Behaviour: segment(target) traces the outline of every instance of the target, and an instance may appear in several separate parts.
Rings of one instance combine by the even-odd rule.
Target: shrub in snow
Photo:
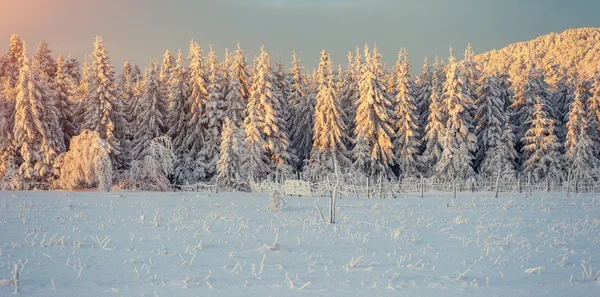
[[[270,199],[270,203],[268,209],[271,211],[279,211],[284,209],[282,208],[285,208],[286,203],[280,195],[280,193],[276,190],[271,192]]]
[[[173,172],[175,157],[172,146],[171,139],[167,136],[155,137],[151,142],[146,154],[141,160],[137,160],[132,163],[131,174],[131,178],[134,183],[134,188],[141,190],[165,191],[170,189],[170,184],[169,177]]]
[[[68,152],[60,155],[55,162],[55,167],[60,177],[52,183],[53,188],[70,190],[90,187],[98,185],[100,191],[109,192],[112,185],[112,163],[109,154],[109,147],[105,140],[101,139],[99,133],[94,131],[84,130],[80,135],[76,136],[71,139],[70,148]]]

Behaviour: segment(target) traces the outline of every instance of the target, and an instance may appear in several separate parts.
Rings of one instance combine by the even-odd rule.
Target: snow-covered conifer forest
[[[576,29],[477,55],[468,44],[464,52],[455,49],[424,60],[423,65],[410,65],[406,49],[399,49],[397,61],[392,67],[384,66],[378,46],[370,45],[350,50],[345,65],[334,65],[332,58],[324,49],[316,70],[308,72],[295,52],[287,59],[274,59],[264,46],[257,57],[250,61],[239,43],[236,48],[221,53],[192,41],[187,49],[166,52],[161,60],[154,59],[141,66],[125,63],[122,67],[111,64],[110,51],[99,36],[90,47],[91,54],[81,61],[69,56],[54,55],[49,44],[42,41],[34,51],[17,35],[11,36],[9,50],[0,57],[0,187],[8,190],[112,188],[166,191],[197,183],[210,183],[228,190],[247,190],[251,182],[297,179],[318,182],[336,176],[344,181],[359,179],[372,182],[426,179],[440,183],[474,183],[498,179],[504,182],[562,185],[566,182],[592,186],[599,178],[600,154],[600,53],[595,50],[600,42],[600,29]]]
[[[406,48],[397,49],[396,63],[386,65],[378,46],[370,44],[351,49],[346,57],[333,57],[324,49],[311,70],[297,53],[277,57],[264,46],[251,61],[240,43],[224,53],[192,41],[187,49],[167,50],[162,58],[147,61],[147,65],[112,65],[110,50],[99,36],[90,47],[91,54],[80,60],[68,55],[56,55],[44,41],[33,51],[18,35],[11,36],[8,51],[0,55],[0,296],[333,296],[598,296],[600,280],[600,185],[600,29],[577,29],[476,55],[470,45],[424,59],[423,65],[411,65]]]

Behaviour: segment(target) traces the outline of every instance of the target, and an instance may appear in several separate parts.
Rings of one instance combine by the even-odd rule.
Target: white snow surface
[[[25,263],[18,278],[22,296],[363,296],[599,296],[600,282],[596,271],[600,270],[600,199],[597,194],[575,194],[567,199],[563,193],[536,193],[530,198],[522,194],[502,194],[495,200],[492,193],[459,193],[459,198],[452,202],[451,194],[429,193],[423,199],[413,194],[401,194],[398,199],[380,199],[362,200],[347,198],[338,200],[336,225],[322,222],[314,203],[327,215],[327,199],[286,197],[286,208],[279,212],[268,212],[269,195],[241,193],[182,193],[114,192],[109,194],[89,192],[0,192],[0,296],[12,296],[13,263]]]

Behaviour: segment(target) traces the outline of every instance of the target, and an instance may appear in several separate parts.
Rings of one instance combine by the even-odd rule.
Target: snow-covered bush
[[[285,201],[281,196],[279,191],[275,190],[271,192],[270,199],[270,203],[268,209],[271,211],[280,211],[284,209],[286,204]]]
[[[55,162],[55,170],[59,177],[52,185],[53,188],[71,190],[92,187],[97,185],[100,191],[109,192],[112,186],[112,163],[109,154],[108,146],[105,140],[101,139],[99,133],[94,131],[84,130],[81,134],[72,138],[69,151],[60,155]]]
[[[170,137],[166,136],[162,136],[152,139],[146,155],[142,160],[133,161],[132,165],[131,172],[131,179],[134,183],[133,188],[141,190],[165,191],[170,189],[170,185],[169,176],[173,174],[175,156]]]

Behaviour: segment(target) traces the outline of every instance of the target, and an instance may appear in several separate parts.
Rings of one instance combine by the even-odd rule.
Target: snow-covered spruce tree
[[[57,168],[59,178],[53,182],[52,187],[58,189],[65,189],[72,190],[92,187],[97,185],[100,191],[105,192],[110,192],[112,185],[112,166],[106,141],[100,138],[98,132],[93,132],[85,129],[82,133],[72,138],[68,152],[62,154],[57,158],[55,166]]]
[[[465,50],[464,59],[461,71],[463,76],[464,84],[466,89],[465,93],[470,96],[472,100],[471,103],[475,103],[477,99],[477,92],[481,78],[481,73],[479,69],[479,66],[475,59],[475,54],[472,48],[470,42]],[[477,108],[473,105],[465,107],[469,110],[472,120],[474,118],[477,112]]]
[[[140,99],[144,89],[144,78],[140,75],[135,74],[137,65],[132,67],[129,62],[125,62],[120,84],[123,101],[125,118],[128,124],[129,129],[127,137],[130,141],[133,137],[133,131],[135,127],[136,118],[140,112]]]
[[[295,151],[290,144],[291,143],[290,136],[291,132],[294,127],[291,119],[293,111],[290,103],[291,81],[290,75],[285,70],[285,65],[281,61],[281,56],[280,61],[276,63],[277,69],[274,74],[275,94],[279,102],[280,116],[283,120],[284,124],[283,126],[285,134],[288,136],[288,147],[287,151],[289,156],[288,161],[288,165],[296,164],[300,162]],[[292,170],[292,166],[287,169]]]
[[[244,144],[245,152],[243,160],[243,170],[246,174],[246,178],[250,181],[254,181],[264,179],[269,172],[269,160],[264,150],[265,145],[265,141],[261,132],[260,96],[255,88],[259,79],[257,67],[260,57],[255,59],[254,64],[253,74],[251,78],[252,86],[246,110],[246,117],[244,123]]]
[[[513,122],[517,128],[517,139],[522,139],[525,134],[529,129],[529,124],[533,118],[537,97],[539,97],[543,104],[544,110],[553,120],[555,118],[550,104],[551,94],[548,90],[548,86],[541,71],[533,64],[529,69],[526,79],[522,87],[518,89],[515,102],[511,106],[514,117]]]
[[[475,133],[477,137],[478,149],[474,163],[474,168],[479,169],[480,165],[488,155],[488,150],[496,144],[502,133],[504,128],[505,104],[496,75],[485,75],[481,77],[480,86],[476,91],[477,99],[475,103],[477,107],[477,112],[475,118]]]
[[[301,171],[310,155],[313,144],[313,133],[315,109],[315,98],[308,93],[306,89],[306,77],[302,72],[303,68],[300,64],[300,60],[294,51],[292,63],[292,67],[290,70],[291,79],[290,92],[291,119],[292,127],[290,134],[291,148],[297,153],[298,161],[295,165],[297,171]],[[311,130],[306,128],[311,126]]]
[[[188,124],[190,116],[189,112],[190,106],[189,100],[191,92],[188,83],[189,79],[187,69],[181,51],[179,51],[175,66],[171,71],[168,83],[168,98],[169,104],[166,121],[168,130],[167,135],[171,138],[173,149],[176,155],[176,159],[174,167],[174,174],[173,178],[176,182],[180,183],[184,182],[185,178],[183,174],[184,159],[188,149],[185,145],[185,139],[187,132]]]
[[[187,150],[187,154],[184,159],[182,166],[178,166],[178,175],[181,182],[191,182],[198,181],[207,177],[204,169],[199,162],[200,152],[203,149],[205,140],[207,137],[206,121],[208,94],[206,78],[202,55],[202,50],[196,42],[192,41],[190,45],[189,61],[190,59],[189,74],[191,96],[189,100],[191,105],[189,119],[184,145]]]
[[[289,168],[291,159],[288,150],[289,144],[284,115],[281,104],[281,97],[277,93],[276,80],[273,73],[270,56],[262,46],[260,55],[257,62],[255,75],[251,89],[250,96],[256,98],[258,102],[257,111],[259,126],[264,142],[264,152],[269,158],[269,162],[270,172],[276,175],[287,172]]]
[[[133,132],[132,150],[131,153],[134,161],[141,161],[148,155],[151,141],[156,138],[164,135],[165,125],[165,117],[167,106],[167,99],[163,89],[160,83],[159,72],[159,67],[155,59],[146,69],[147,74],[144,84],[144,91],[140,99],[140,109],[141,113],[137,116]]]
[[[344,139],[346,136],[343,118],[343,112],[335,92],[333,80],[333,70],[330,58],[323,49],[321,53],[320,62],[317,71],[317,76],[319,85],[316,100],[316,104],[314,118],[314,139],[309,162],[309,170],[313,176],[317,174],[322,176],[328,173],[333,173],[340,174],[341,168],[350,164],[347,154],[347,150],[344,144]]]
[[[340,105],[344,113],[344,123],[348,136],[349,137],[343,141],[348,150],[352,150],[354,146],[353,142],[355,125],[354,123],[356,115],[356,108],[355,103],[357,102],[359,95],[358,81],[360,77],[360,67],[355,66],[361,64],[360,55],[357,51],[357,57],[355,60],[350,51],[347,56],[348,60],[348,64],[340,79],[342,85],[342,89],[339,94]]]
[[[502,179],[503,180],[514,180],[517,172],[516,167],[516,163],[518,155],[515,148],[516,140],[512,125],[509,120],[511,118],[507,115],[504,115],[504,125],[502,128],[502,132],[499,137],[493,145],[494,146],[489,147],[486,155],[480,164],[479,171],[481,175],[489,177],[497,175],[499,169]]]
[[[169,177],[173,174],[173,170],[175,161],[175,154],[173,151],[171,140],[168,136],[160,136],[151,140],[146,151],[146,155],[140,160],[133,161],[131,171],[131,177],[134,182],[136,188],[141,190],[162,191],[166,191],[171,189]]]
[[[395,79],[395,98],[394,125],[396,138],[394,140],[394,144],[395,160],[399,167],[399,175],[401,178],[419,176],[419,171],[418,156],[420,145],[419,122],[419,114],[417,105],[413,96],[414,92],[410,76],[410,63],[407,58],[406,50],[402,49],[398,55],[398,61],[394,67]]]
[[[242,182],[240,174],[241,156],[243,153],[241,150],[241,143],[239,129],[233,121],[226,117],[221,135],[220,152],[217,169],[218,169],[218,184],[229,189],[239,189]]]
[[[498,73],[494,75],[481,76],[480,86],[477,92],[477,100],[476,105],[478,109],[475,120],[476,124],[476,134],[478,142],[478,150],[475,161],[475,167],[482,176],[486,177],[495,176],[499,167],[501,169],[505,176],[514,178],[515,170],[515,162],[517,155],[515,148],[515,138],[512,126],[508,118],[506,101],[510,101],[511,91],[506,89],[508,85],[502,82],[506,79],[502,74]]]
[[[198,155],[196,163],[199,167],[199,171],[204,175],[199,177],[203,180],[211,180],[217,173],[217,164],[219,157],[219,149],[221,129],[222,123],[224,119],[225,109],[225,103],[223,95],[221,72],[219,66],[216,53],[213,50],[211,45],[207,63],[207,89],[208,95],[206,103],[206,113],[201,117],[204,124],[205,132],[203,145]]]
[[[120,134],[120,130],[126,129],[126,123],[122,111],[122,105],[120,99],[117,97],[118,93],[116,81],[113,67],[108,56],[101,37],[96,37],[92,59],[88,75],[88,84],[87,97],[85,103],[85,121],[82,128],[98,132],[101,139],[106,140],[109,152],[113,166],[119,170],[122,166],[122,160],[118,157],[121,153]]]
[[[6,56],[8,56],[5,68],[3,75],[4,76],[9,78],[10,86],[12,88],[16,87],[16,85],[19,79],[20,70],[23,64],[23,60],[27,54],[26,53],[25,44],[18,35],[14,34],[10,37],[9,50]]]
[[[41,70],[51,82],[54,78],[55,74],[57,70],[57,66],[55,61],[52,57],[52,52],[49,47],[48,43],[46,41],[42,40],[38,45],[36,53],[33,59],[35,63],[39,64]]]
[[[233,56],[229,51],[229,49],[225,49],[225,53],[223,61],[219,66],[220,75],[221,77],[221,85],[223,96],[223,98],[227,98],[228,92],[229,94],[230,71],[231,66],[233,62]],[[225,115],[224,118],[226,117]]]
[[[66,74],[71,80],[74,85],[77,86],[79,85],[82,79],[81,69],[80,68],[80,64],[78,60],[70,55],[66,58],[66,59],[63,66],[64,67],[64,71]]]
[[[452,49],[450,49],[449,66],[444,86],[443,97],[443,104],[447,107],[448,113],[448,119],[446,123],[446,130],[441,141],[443,149],[442,155],[436,167],[436,171],[437,177],[443,180],[463,179],[471,177],[475,174],[472,166],[473,154],[477,149],[477,139],[475,135],[472,131],[472,120],[469,112],[468,107],[473,105],[472,100],[468,94],[460,70],[456,61],[452,54]]]
[[[573,101],[575,96],[576,78],[571,75],[565,66],[558,74],[558,79],[554,87],[555,90],[551,94],[547,104],[551,104],[554,111],[555,120],[557,127],[556,126],[557,137],[559,138],[559,142],[564,142],[566,134],[566,124],[569,119],[569,112],[570,106]]]
[[[430,103],[428,107],[428,115],[425,126],[424,137],[424,150],[421,156],[421,163],[422,167],[421,171],[427,176],[431,176],[437,163],[441,157],[443,149],[441,142],[445,131],[446,118],[446,114],[443,113],[442,101],[443,87],[443,65],[439,62],[439,58],[437,56],[434,65],[434,71],[432,79]]]
[[[521,140],[523,144],[523,167],[522,171],[525,176],[531,175],[532,181],[537,182],[543,180],[547,177],[561,180],[562,176],[561,164],[562,165],[561,157],[559,150],[560,145],[555,134],[554,120],[549,115],[546,111],[545,103],[540,96],[536,96],[532,120],[528,121],[527,125],[528,129],[525,133],[525,135]]]
[[[392,99],[384,91],[386,87],[380,76],[381,72],[380,56],[375,46],[372,57],[366,44],[364,53],[365,57],[365,63],[363,67],[359,83],[360,95],[356,104],[357,108],[355,122],[355,146],[353,150],[355,168],[370,177],[382,174],[389,177],[392,173],[390,167],[394,161],[394,157],[392,141],[394,134],[394,130],[392,127],[392,120],[393,112]]]
[[[597,147],[589,134],[589,129],[588,120],[585,108],[585,103],[591,97],[589,84],[585,80],[579,79],[575,89],[575,97],[568,114],[568,121],[566,125],[567,131],[565,145],[566,160],[571,171],[571,178],[576,181],[594,181],[598,179],[599,175],[600,160],[596,154]]]
[[[244,138],[243,129],[247,99],[248,99],[247,78],[247,66],[241,48],[238,48],[234,59],[230,67],[228,76],[229,78],[229,82],[227,86],[227,94],[225,98],[225,117],[230,119],[237,128],[235,132],[239,134],[236,136],[241,150],[242,142]]]
[[[87,99],[89,95],[90,88],[91,72],[90,64],[86,59],[82,65],[82,76],[80,81],[75,92],[73,106],[73,112],[74,120],[77,125],[77,134],[82,131],[86,121],[86,117],[85,117],[87,106]]]
[[[161,65],[160,71],[160,75],[159,77],[161,85],[163,85],[166,89],[166,86],[170,77],[172,71],[176,64],[176,60],[175,59],[169,50],[166,50],[165,54],[163,56],[162,67]]]
[[[77,85],[73,82],[71,77],[67,73],[65,67],[65,63],[62,56],[59,55],[56,62],[57,66],[55,74],[54,86],[56,94],[56,101],[60,125],[63,132],[65,147],[69,146],[70,139],[77,134],[76,118],[74,117],[73,112],[74,99]]]
[[[44,81],[40,76],[41,71],[37,62],[30,66],[29,58],[24,57],[19,79],[16,89],[17,93],[15,120],[13,131],[14,137],[14,146],[21,156],[22,160],[19,170],[18,180],[9,187],[15,189],[28,189],[38,183],[47,183],[53,176],[52,168],[55,157],[65,149],[59,124],[57,110],[48,88]]]
[[[413,95],[416,103],[418,114],[419,135],[424,135],[428,117],[429,115],[429,107],[431,103],[432,87],[433,79],[433,75],[429,66],[427,58],[425,58],[422,68],[421,74],[416,77],[414,82]],[[422,144],[426,144],[423,141]]]
[[[4,90],[4,87],[10,87],[8,77],[6,77],[4,86],[0,84],[0,135],[3,135],[0,138],[0,189],[4,188],[2,180],[6,179],[9,180],[18,173],[17,155],[13,145],[13,134],[14,106],[12,106],[14,101],[8,99]]]
[[[239,42],[238,42],[232,66],[231,67],[231,77],[235,76],[239,81],[241,86],[240,91],[244,100],[244,105],[246,105],[248,101],[249,97],[250,83],[250,78],[248,72],[248,66],[246,61],[246,57],[244,56],[243,51]],[[245,115],[242,117],[245,118]]]
[[[600,75],[597,71],[593,78],[592,84],[590,90],[590,96],[585,104],[586,105],[589,133],[588,133],[595,145],[594,145],[596,153],[600,152]]]

